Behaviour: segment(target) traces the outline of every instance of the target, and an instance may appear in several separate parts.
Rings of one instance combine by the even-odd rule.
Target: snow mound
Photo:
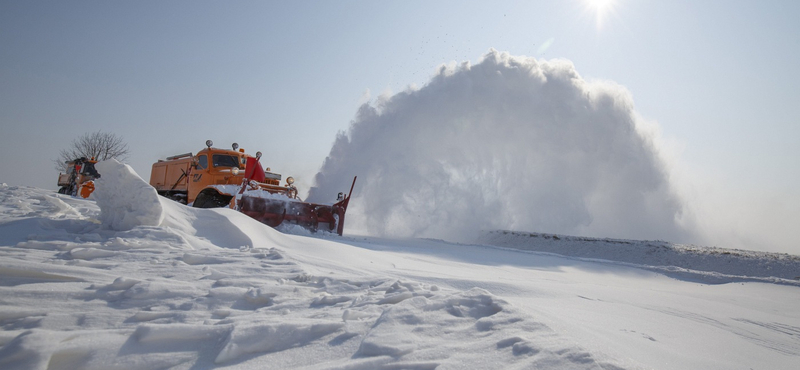
[[[130,230],[138,226],[159,226],[164,218],[163,208],[156,190],[141,178],[130,166],[112,159],[98,163],[96,167],[101,176],[97,181],[96,189],[93,193],[97,203],[101,210],[100,220],[104,226],[113,230],[122,231]]]

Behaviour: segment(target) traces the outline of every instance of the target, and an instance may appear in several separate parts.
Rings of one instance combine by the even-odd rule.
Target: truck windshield
[[[239,167],[239,160],[237,156],[227,155],[216,154],[212,156],[213,167]]]
[[[94,163],[86,162],[88,163],[84,163],[83,172],[84,174],[95,177],[100,177],[99,173],[96,170]]]

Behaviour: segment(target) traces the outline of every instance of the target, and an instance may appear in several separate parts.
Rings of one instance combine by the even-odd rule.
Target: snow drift
[[[490,50],[477,65],[442,66],[427,84],[362,106],[347,132],[339,134],[310,191],[309,199],[331,199],[357,173],[360,182],[348,216],[348,223],[376,234],[435,237],[452,240],[475,237],[480,230],[507,229],[614,237],[686,240],[690,233],[681,223],[683,205],[671,188],[667,169],[659,154],[649,127],[635,112],[629,91],[611,82],[586,82],[568,60],[541,61]]]

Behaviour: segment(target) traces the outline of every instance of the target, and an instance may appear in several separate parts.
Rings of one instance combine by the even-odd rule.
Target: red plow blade
[[[343,199],[332,205],[319,204],[302,202],[294,199],[273,197],[265,198],[251,195],[243,194],[240,203],[240,211],[257,220],[272,227],[276,227],[285,222],[297,224],[314,232],[321,229],[331,232],[335,231],[342,236],[346,211],[356,179],[355,177],[349,194]]]

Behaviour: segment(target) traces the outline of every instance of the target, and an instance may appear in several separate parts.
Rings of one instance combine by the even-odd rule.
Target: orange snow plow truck
[[[292,177],[287,177],[285,185],[281,185],[281,175],[264,168],[260,165],[261,152],[256,153],[255,157],[247,154],[234,143],[231,150],[214,148],[212,140],[207,140],[206,147],[195,155],[188,153],[168,157],[153,164],[150,179],[150,183],[161,195],[179,202],[201,208],[230,207],[272,227],[276,227],[285,222],[297,224],[312,231],[325,230],[342,235],[346,210],[355,184],[355,177],[349,194],[340,193],[335,203],[329,204],[307,203],[298,198],[298,192]]]
[[[94,166],[97,162],[94,158],[88,159],[83,157],[74,160],[65,162],[67,173],[59,173],[57,185],[59,188],[58,193],[62,194],[66,194],[74,196],[80,196],[87,199],[94,190],[94,180],[100,177]]]

